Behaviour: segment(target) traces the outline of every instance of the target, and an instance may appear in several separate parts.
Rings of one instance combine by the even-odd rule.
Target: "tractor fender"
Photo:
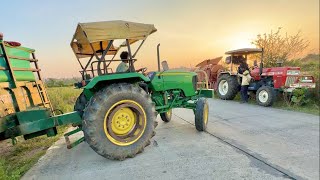
[[[218,86],[218,79],[219,81],[220,76],[225,75],[223,74],[227,74],[231,76],[234,75],[235,76],[231,71],[219,70],[217,74],[217,80],[215,83],[214,81],[213,88],[215,90],[217,90]]]
[[[219,77],[224,74],[234,75],[236,75],[229,71],[222,71],[220,72],[219,72],[217,77]]]
[[[84,88],[86,90],[90,90],[94,88],[100,84],[108,84],[124,82],[131,83],[141,82],[142,81],[146,83],[150,82],[150,79],[142,74],[140,73],[135,72],[131,73],[124,73],[110,74],[98,76],[93,78]]]

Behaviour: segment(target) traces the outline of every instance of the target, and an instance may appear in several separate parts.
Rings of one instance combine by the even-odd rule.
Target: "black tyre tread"
[[[229,74],[222,74],[218,79],[218,81],[217,94],[220,99],[227,100],[233,100],[237,94],[239,90],[239,88],[238,90],[239,84],[236,76],[232,76]],[[219,92],[219,84],[221,80],[226,80],[228,83],[228,87],[229,87],[228,91],[226,95],[221,95]]]
[[[78,96],[78,97],[75,103],[74,107],[74,111],[78,111],[79,112],[81,117],[83,116],[83,113],[86,106],[88,102],[83,92]]]
[[[123,160],[126,158],[134,157],[137,154],[143,152],[145,147],[150,144],[150,139],[155,135],[154,129],[157,124],[155,115],[156,113],[154,105],[149,95],[140,87],[125,83],[121,83],[117,84],[113,84],[103,89],[98,92],[91,98],[86,107],[84,111],[83,118],[83,129],[85,140],[93,150],[97,152],[100,155],[106,158],[116,160]],[[96,125],[98,120],[95,116],[96,112],[102,108],[101,104],[108,103],[109,99],[113,98],[119,94],[119,93],[133,93],[132,97],[139,94],[143,97],[146,104],[150,104],[148,106],[149,108],[151,104],[151,109],[145,109],[147,116],[147,121],[151,118],[152,122],[151,123],[147,122],[147,125],[144,133],[140,139],[136,142],[128,146],[118,146],[111,143],[113,142],[108,142],[108,146],[104,143],[98,142],[104,140],[96,134],[100,129]],[[104,134],[104,138],[107,139],[107,138]]]
[[[204,119],[203,114],[205,104],[208,104],[206,99],[204,98],[199,98],[199,100],[197,101],[195,113],[195,126],[198,131],[205,131],[207,127],[207,124],[204,123]]]
[[[171,115],[169,117],[167,113],[160,113],[160,115],[161,119],[165,122],[170,122],[171,121],[172,113],[172,109],[168,110],[171,111]]]
[[[262,86],[257,90],[256,95],[256,101],[258,105],[266,107],[271,106],[272,106],[272,105],[276,99],[276,94],[274,90],[275,89],[269,86]],[[263,103],[260,101],[259,100],[259,94],[262,90],[266,90],[264,91],[268,92],[268,94],[270,98],[268,98],[267,102]]]

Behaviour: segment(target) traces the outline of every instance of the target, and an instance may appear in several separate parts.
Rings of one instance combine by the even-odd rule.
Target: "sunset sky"
[[[221,56],[227,51],[238,48],[253,47],[250,43],[259,33],[267,33],[280,27],[289,34],[293,34],[301,30],[304,37],[310,41],[310,46],[306,53],[311,52],[319,52],[319,0],[267,0],[263,1],[251,0],[144,0],[135,1],[131,0],[119,0],[115,1],[103,0],[60,0],[48,1],[34,0],[30,1],[4,0],[1,3],[0,30],[4,35],[5,40],[20,41],[24,46],[36,49],[36,54],[40,64],[44,77],[52,77],[56,78],[80,76],[79,72],[80,68],[69,45],[78,22],[85,22],[119,20],[125,20],[150,24],[154,24],[158,31],[149,37],[137,56],[138,61],[136,67],[146,66],[150,69],[156,69],[156,45],[161,42],[161,59],[167,60],[170,67],[177,67],[181,66],[190,67],[205,59]]]

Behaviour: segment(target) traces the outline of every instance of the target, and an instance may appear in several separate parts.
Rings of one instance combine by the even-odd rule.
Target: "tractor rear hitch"
[[[70,136],[79,132],[83,130],[81,128],[77,128],[77,129],[71,131],[65,134],[64,135],[67,146],[67,149],[70,149],[76,146],[82,142],[84,141],[84,137],[82,137],[74,142],[72,144],[69,137]]]

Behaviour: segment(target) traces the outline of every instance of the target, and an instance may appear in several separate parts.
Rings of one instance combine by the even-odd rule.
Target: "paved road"
[[[245,104],[245,105],[230,101],[210,100],[210,115],[207,133],[198,133],[193,126],[194,118],[192,111],[181,109],[175,109],[173,118],[170,123],[163,123],[158,119],[157,135],[153,139],[151,145],[141,154],[132,159],[128,159],[124,161],[113,161],[105,159],[96,154],[87,144],[83,143],[71,150],[67,150],[63,138],[49,149],[47,153],[22,179],[128,179],[283,179],[287,178],[304,179],[319,179],[319,116],[267,108]]]
[[[319,179],[319,116],[271,108],[266,108],[254,105],[246,104],[240,104],[232,101],[214,100],[210,101],[210,122],[208,125],[208,132],[211,133],[225,141],[230,143],[272,166],[282,171],[291,177],[298,179]],[[186,113],[181,109],[177,109],[175,112],[178,116],[191,122],[190,115]]]

